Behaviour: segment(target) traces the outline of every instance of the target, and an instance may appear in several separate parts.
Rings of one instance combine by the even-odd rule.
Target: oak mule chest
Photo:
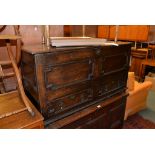
[[[128,43],[119,42],[117,47],[109,45],[105,46],[96,46],[74,47],[47,47],[44,45],[34,45],[24,46],[22,49],[22,59],[21,66],[24,88],[29,97],[33,100],[35,105],[43,115],[46,128],[118,128],[122,128],[126,101],[126,87],[129,64],[131,45]],[[93,125],[84,125],[88,122],[93,120]],[[109,125],[101,125],[106,121],[111,122]],[[75,122],[80,122],[79,126],[75,126]],[[96,126],[95,123],[101,124]],[[88,117],[89,120],[85,119]]]

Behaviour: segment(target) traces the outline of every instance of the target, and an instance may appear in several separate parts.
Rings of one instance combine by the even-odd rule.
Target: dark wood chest
[[[48,125],[62,119],[67,118],[67,117],[80,112],[100,103],[103,103],[114,96],[119,95],[125,93],[126,89],[127,76],[129,67],[130,45],[129,43],[119,43],[119,46],[103,46],[81,47],[77,47],[51,48],[53,47],[47,48],[46,46],[40,45],[25,46],[22,50],[22,75],[23,79],[24,87],[29,96],[34,100],[36,105],[44,117],[45,125]],[[126,106],[122,106],[121,113],[124,113],[125,107]],[[110,109],[110,103],[107,108]]]

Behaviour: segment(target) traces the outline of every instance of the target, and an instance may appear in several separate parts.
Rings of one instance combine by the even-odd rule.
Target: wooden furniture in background
[[[116,94],[119,96],[126,91],[126,85],[129,66],[129,62],[131,46],[129,43],[125,43],[119,42],[117,46],[109,46],[111,45],[103,46],[69,47],[61,47],[57,48],[53,47],[48,48],[39,44],[35,45],[25,46],[22,49],[22,65],[21,67],[24,87],[28,95],[33,98],[36,102],[35,104],[43,115],[45,119],[45,124],[46,126],[66,117],[70,115],[74,115],[75,112],[83,113],[82,110],[91,110],[88,107],[100,105],[104,107],[103,109],[109,108],[106,112],[112,111],[111,115],[108,115],[110,125],[108,127],[112,126],[122,128],[125,106],[125,100],[122,104],[122,98],[118,102],[114,99],[112,103],[108,100],[107,107],[102,105],[106,105],[106,99],[113,98]],[[105,122],[104,121],[104,117],[101,116],[102,114],[97,112],[97,117],[101,117],[101,123]],[[97,123],[97,121],[94,117],[90,117],[90,119]],[[115,101],[117,105],[114,109]],[[119,125],[114,126],[115,123]],[[99,127],[104,128],[103,125]],[[120,112],[117,118],[118,112]]]
[[[119,25],[118,36],[118,40],[135,41],[147,41],[148,39],[148,37],[150,26],[146,25]],[[98,26],[98,37],[101,38],[106,38],[112,40],[114,40],[115,37],[116,27],[115,25],[102,25]]]
[[[148,45],[146,56],[146,58],[142,60],[141,59],[139,70],[139,75],[142,80],[144,79],[145,67],[146,66],[150,66],[155,67],[155,54],[154,56],[155,52],[154,54],[155,50],[155,45],[149,44],[151,45]]]
[[[3,83],[3,78],[8,77],[6,76],[11,76],[15,75],[16,79],[17,79],[18,87],[18,91],[20,95],[21,99],[22,97],[23,102],[25,105],[27,109],[31,114],[31,115],[35,115],[34,114],[30,106],[29,105],[29,101],[26,95],[25,95],[23,87],[22,82],[21,76],[18,68],[17,65],[19,63],[21,54],[21,38],[20,36],[10,35],[0,35],[0,40],[4,40],[6,44],[7,49],[10,60],[11,61],[0,61],[0,67],[1,73],[0,71],[0,76],[2,80],[1,82]],[[15,59],[12,52],[11,44],[11,40],[13,40],[17,41],[17,42],[16,51],[17,49],[16,56],[16,61]],[[13,68],[14,72],[12,73],[6,73],[6,75],[3,71],[2,67],[7,65],[11,65]],[[6,96],[2,96],[2,97],[6,97],[7,95]]]
[[[22,112],[25,111],[29,112],[29,114],[32,118],[35,114],[30,105],[31,104],[29,100],[25,94],[22,83],[20,72],[17,65],[20,61],[21,53],[21,38],[20,36],[10,35],[0,35],[0,40],[3,41],[6,46],[10,60],[8,61],[0,61],[0,70],[1,86],[5,86],[4,85],[3,81],[5,77],[15,76],[17,80],[17,84],[18,90],[15,92],[5,92],[5,87],[3,87],[3,88],[0,95],[0,123],[2,123],[5,118],[6,117],[13,118],[10,116],[15,115],[17,115]],[[6,66],[12,66],[14,72],[8,73],[4,73],[3,71],[3,67]],[[16,44],[16,59],[15,59],[13,54],[11,45],[12,47],[11,41],[14,41]],[[4,124],[4,128],[6,127]],[[21,118],[16,118],[19,119]]]
[[[143,80],[145,77],[144,76],[145,66],[150,66],[155,67],[155,60],[147,59],[149,60],[142,60],[141,65],[140,72],[140,76]]]
[[[155,44],[150,44],[149,43],[148,48],[151,49],[151,59],[155,61]]]
[[[97,32],[97,36],[98,38],[102,38],[109,39],[110,33],[110,25],[99,25],[98,28]]]
[[[140,72],[141,68],[141,64],[143,60],[147,60],[148,58],[149,53],[149,49],[147,48],[140,48],[138,49],[132,48],[131,53],[131,62],[130,71],[135,73],[136,80],[139,80],[137,81],[141,80],[141,74]]]
[[[72,35],[71,36],[72,30],[72,26],[70,25],[64,25],[64,37],[71,37]]]
[[[123,26],[125,25],[121,25],[119,26],[118,39],[120,40],[135,41],[139,42],[142,41],[147,41],[148,39],[149,28],[151,28],[147,25],[129,25]],[[109,38],[111,39],[115,38],[115,28],[116,30],[115,26],[110,26],[110,33]]]
[[[93,38],[97,37],[97,32],[98,26],[96,25],[64,25],[64,37],[80,37],[84,36],[89,37],[95,37]]]

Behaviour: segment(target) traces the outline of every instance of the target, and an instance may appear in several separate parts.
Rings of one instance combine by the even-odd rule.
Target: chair
[[[137,80],[141,80],[141,65],[143,61],[147,61],[148,58],[151,53],[151,49],[149,48],[134,48],[136,47],[132,48],[131,53],[131,59],[132,57],[131,61],[132,59],[131,64],[130,71],[135,73],[136,78]]]
[[[134,72],[129,72],[128,75],[128,81],[127,83],[129,95],[127,98],[126,107],[125,113],[124,120],[126,120],[128,116],[135,114],[135,113],[140,111],[141,110],[146,108],[148,92],[152,85],[152,82],[148,81],[146,81],[142,83],[140,83],[136,81],[135,80]]]
[[[141,78],[143,79],[144,77],[145,66],[150,66],[155,67],[155,58],[154,53],[155,49],[155,45],[148,45],[148,49],[149,48],[151,53],[149,54],[151,54],[151,58],[149,59],[143,60],[141,63],[140,69],[140,73],[139,73]]]
[[[0,88],[1,92],[0,97],[0,118],[2,118],[21,112],[27,110],[33,117],[34,115],[34,113],[30,105],[31,104],[29,100],[25,94],[19,69],[18,70],[18,65],[20,61],[21,53],[21,37],[16,35],[0,35],[0,39],[1,43],[2,46],[6,45],[7,50],[10,60],[4,61],[0,61]],[[9,77],[11,76],[15,76],[17,80],[17,84],[18,88],[16,91],[9,92],[9,93],[5,91],[4,83],[4,79],[5,77]],[[6,66],[12,66],[13,68],[13,72],[5,73],[2,68]],[[12,51],[12,45],[15,44],[16,46],[16,60],[15,58]]]

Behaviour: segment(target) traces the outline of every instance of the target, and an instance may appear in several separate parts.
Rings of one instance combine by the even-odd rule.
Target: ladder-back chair
[[[5,61],[6,60],[1,60],[0,63],[0,118],[1,118],[12,115],[13,114],[27,110],[28,110],[31,115],[33,116],[34,114],[31,107],[30,106],[30,102],[26,95],[25,94],[24,89],[22,84],[22,80],[20,72],[18,66],[20,62],[21,54],[21,37],[16,35],[0,35],[0,46],[4,46],[7,48],[7,52],[9,57],[9,60]],[[17,80],[17,90],[9,92],[6,92],[5,90],[4,83],[4,79],[7,77],[12,77],[10,76],[15,76]],[[12,66],[13,70],[13,72],[9,72],[5,73],[2,69],[6,67],[4,66]],[[16,47],[16,55],[15,57],[12,50],[12,46],[15,45]]]

